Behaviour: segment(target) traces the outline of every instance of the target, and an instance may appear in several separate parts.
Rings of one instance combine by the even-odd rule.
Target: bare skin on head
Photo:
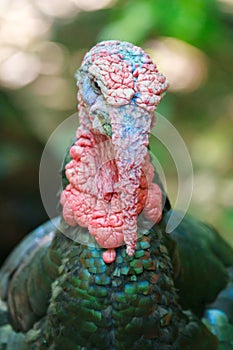
[[[155,110],[168,86],[165,77],[159,73],[156,66],[142,49],[126,42],[109,41],[98,44],[86,54],[77,75],[80,126],[77,131],[77,140],[70,150],[71,161],[66,165],[66,176],[69,183],[60,196],[63,207],[63,217],[69,225],[87,227],[90,234],[94,236],[100,246],[107,249],[102,256],[107,264],[115,260],[116,254],[115,249],[125,243],[128,255],[134,255],[137,239],[137,217],[143,210],[143,215],[154,224],[160,220],[162,211],[162,195],[159,186],[153,183],[154,171],[148,152],[149,134]]]

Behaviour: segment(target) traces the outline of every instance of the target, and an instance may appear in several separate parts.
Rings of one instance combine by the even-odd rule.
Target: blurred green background
[[[194,169],[194,190],[189,212],[217,227],[225,238],[233,245],[233,156],[233,110],[232,80],[233,66],[233,0],[127,0],[1,0],[0,5],[0,158],[0,199],[1,261],[11,248],[31,229],[46,220],[46,213],[41,202],[38,181],[38,172],[41,154],[48,137],[61,122],[76,111],[76,90],[74,73],[78,67],[85,52],[98,41],[106,39],[116,39],[129,41],[144,48],[153,58],[159,68],[167,77],[170,83],[170,88],[159,108],[159,112],[168,118],[181,134],[190,152]],[[176,170],[169,157],[158,144],[158,157],[163,166],[167,180],[169,196],[174,204],[177,187]]]

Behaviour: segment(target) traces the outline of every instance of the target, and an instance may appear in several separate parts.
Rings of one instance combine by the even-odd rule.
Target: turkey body
[[[168,251],[164,241],[162,223],[151,229],[138,240],[134,257],[127,256],[124,246],[118,248],[116,260],[110,264],[105,264],[102,258],[103,249],[75,243],[54,228],[51,223],[46,225],[43,236],[38,237],[39,247],[30,247],[30,242],[24,242],[20,245],[31,250],[26,257],[20,255],[20,268],[16,269],[12,279],[10,259],[2,269],[1,280],[8,284],[8,300],[10,320],[17,333],[12,328],[1,325],[0,334],[6,338],[5,349],[9,348],[10,339],[19,338],[15,349],[141,349],[145,347],[149,349],[217,349],[217,340],[207,329],[197,317],[188,312],[183,312],[173,280],[173,269]],[[216,294],[216,287],[210,285],[211,294]],[[42,234],[37,230],[34,235]],[[19,252],[15,252],[19,260]],[[15,260],[14,252],[11,259]],[[2,292],[6,285],[1,288]],[[187,298],[191,297],[189,292]]]
[[[11,254],[0,271],[0,350],[29,350],[38,349],[63,350],[119,350],[123,349],[190,350],[231,350],[233,345],[233,306],[231,269],[233,265],[233,251],[211,227],[186,216],[171,234],[166,234],[166,228],[171,212],[170,204],[149,156],[149,131],[155,120],[154,111],[167,87],[166,78],[160,74],[148,55],[141,49],[125,42],[111,41],[98,44],[85,56],[77,75],[80,125],[76,133],[76,139],[65,158],[62,171],[63,185],[60,201],[62,213],[59,217],[41,226],[30,234]]]

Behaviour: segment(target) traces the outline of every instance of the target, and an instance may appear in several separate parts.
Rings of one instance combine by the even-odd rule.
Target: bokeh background
[[[85,52],[98,41],[106,39],[117,39],[129,41],[141,46],[153,57],[159,68],[167,77],[170,82],[170,88],[158,111],[170,120],[182,136],[190,152],[194,168],[194,190],[189,212],[217,227],[225,238],[233,245],[233,108],[233,83],[232,79],[233,67],[233,0],[53,0],[0,0],[0,220],[1,242],[0,260],[4,259],[9,250],[30,230],[48,218],[40,198],[38,179],[38,172],[41,154],[49,136],[60,123],[76,111],[76,90],[74,74]],[[177,185],[176,170],[169,157],[158,144],[158,157],[162,164],[166,174],[169,196],[174,204]]]

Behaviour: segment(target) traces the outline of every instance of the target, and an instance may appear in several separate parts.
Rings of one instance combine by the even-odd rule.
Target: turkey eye
[[[101,92],[100,86],[98,84],[94,79],[92,82],[92,83],[94,90],[97,94],[100,94]]]

